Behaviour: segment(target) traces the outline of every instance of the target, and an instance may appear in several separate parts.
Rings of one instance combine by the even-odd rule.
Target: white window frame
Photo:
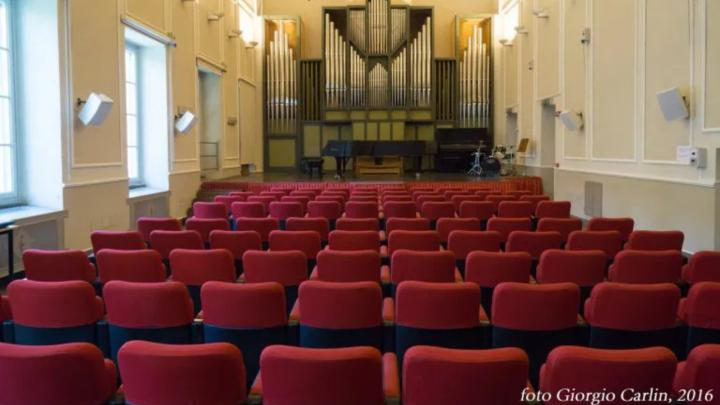
[[[130,146],[129,137],[126,136],[126,150],[129,184],[130,188],[145,187],[143,175],[143,144],[142,121],[142,109],[140,93],[142,85],[141,62],[142,55],[140,47],[131,43],[125,43],[125,54],[131,52],[135,58],[135,82],[130,82],[127,78],[127,72],[124,80],[125,88],[126,106],[125,110],[126,126],[126,135],[129,134],[128,117],[133,116],[135,119],[135,128],[136,138],[134,146]],[[130,177],[130,148],[136,149],[137,153],[136,166],[137,176]],[[131,97],[133,97],[135,102],[135,109],[134,113],[128,112],[127,104]],[[135,94],[127,94],[128,84],[132,83],[135,87]],[[125,68],[127,69],[127,62]]]
[[[8,78],[8,94],[4,95],[0,94],[0,98],[9,100],[9,143],[0,144],[0,147],[6,148],[10,148],[10,165],[12,173],[10,180],[10,192],[0,192],[0,207],[19,205],[22,203],[18,178],[18,170],[20,166],[18,155],[18,149],[16,109],[16,95],[14,91],[14,80],[15,82],[13,53],[14,47],[13,12],[13,5],[12,0],[0,0],[0,3],[5,9],[6,22],[7,48],[0,46],[0,51],[8,53]]]

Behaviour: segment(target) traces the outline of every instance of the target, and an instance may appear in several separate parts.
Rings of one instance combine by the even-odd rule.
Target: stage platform
[[[402,176],[382,175],[357,177],[350,177],[343,180],[337,180],[330,176],[326,175],[321,179],[309,179],[307,175],[287,173],[268,173],[266,174],[254,174],[219,180],[203,181],[202,186],[202,192],[217,194],[233,191],[259,191],[281,188],[303,189],[314,188],[375,188],[380,189],[404,187],[460,188],[465,189],[487,189],[493,191],[503,192],[515,190],[529,190],[536,194],[543,194],[542,178],[529,176],[490,178],[469,177],[462,174],[432,173],[422,173],[419,178],[413,175]]]

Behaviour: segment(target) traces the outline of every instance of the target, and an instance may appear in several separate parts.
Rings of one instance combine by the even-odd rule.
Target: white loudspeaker
[[[86,101],[78,101],[82,106],[78,115],[78,117],[84,125],[92,125],[96,126],[102,124],[106,118],[113,105],[114,101],[106,95],[98,93],[91,93],[88,97]]]
[[[685,100],[677,87],[657,93],[657,99],[663,114],[666,121],[673,121],[688,118],[689,114],[688,107]]]
[[[582,114],[578,112],[570,111],[562,111],[557,115],[562,124],[570,131],[578,131],[583,128],[584,124]]]
[[[193,113],[189,111],[184,111],[186,112],[176,115],[175,128],[178,133],[186,133],[190,131],[195,125],[197,121],[197,119]]]

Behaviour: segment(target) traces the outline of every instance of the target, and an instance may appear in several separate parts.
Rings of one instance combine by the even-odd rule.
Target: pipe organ
[[[265,82],[267,131],[272,134],[288,134],[295,133],[297,129],[298,107],[297,74],[298,51],[296,38],[291,38],[297,27],[294,20],[266,20],[266,75]]]
[[[459,123],[462,127],[488,127],[490,115],[490,59],[488,43],[483,41],[484,30],[482,26],[474,24],[467,28],[468,32],[467,37],[463,45],[459,59],[460,80]]]

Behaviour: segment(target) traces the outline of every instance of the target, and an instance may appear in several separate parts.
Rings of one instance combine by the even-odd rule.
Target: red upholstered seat
[[[330,250],[323,250],[317,254],[317,262],[316,275],[317,279],[323,281],[342,282],[373,281],[377,283],[381,283],[381,256],[377,250],[362,250],[352,251]]]
[[[307,205],[308,217],[313,218],[324,218],[330,221],[338,219],[342,216],[342,206],[340,203],[332,201],[310,201]]]
[[[717,394],[720,390],[720,381],[717,377],[720,373],[720,344],[708,344],[697,347],[690,352],[687,361],[678,364],[674,381],[674,388],[677,393],[681,390],[698,392],[703,392],[696,400],[687,402],[689,405],[714,404],[718,402]],[[709,401],[708,392],[713,393],[713,399]]]
[[[465,281],[477,284],[481,287],[492,288],[503,282],[514,282],[525,283],[529,282],[532,263],[532,257],[526,252],[505,253],[501,252],[479,251],[473,251],[467,255],[465,266]]]
[[[81,280],[91,282],[95,280],[96,276],[95,266],[90,263],[86,254],[80,250],[51,250],[29,249],[23,252],[22,258],[26,276],[29,280],[44,281],[56,281]]]
[[[281,197],[280,202],[293,202],[300,203],[301,205],[303,215],[307,213],[308,204],[311,200],[311,198],[304,196],[285,196]]]
[[[518,200],[521,201],[527,201],[532,203],[533,205],[533,213],[537,207],[537,204],[541,201],[549,201],[551,200],[549,196],[545,195],[521,195],[523,196],[519,196]]]
[[[306,189],[302,189],[304,190],[294,190],[290,191],[289,196],[304,196],[309,198],[312,200],[319,194],[319,190]]]
[[[580,291],[578,286],[571,283],[537,284],[506,282],[498,285],[493,292],[492,318],[493,326],[520,331],[546,331],[570,329],[577,325],[578,313],[580,298]]]
[[[226,231],[230,230],[230,225],[227,219],[219,218],[200,218],[192,217],[187,220],[185,224],[186,230],[190,230],[198,232],[202,239],[206,244],[209,240],[210,233],[215,230]]]
[[[79,404],[98,405],[108,403],[114,396],[117,386],[117,376],[115,367],[112,361],[104,358],[100,350],[94,345],[87,343],[72,343],[42,346],[20,345],[0,343],[0,380],[2,384],[0,391],[0,404],[45,404],[52,405]]]
[[[260,195],[258,196],[252,196],[248,197],[247,202],[256,202],[262,204],[264,211],[264,215],[268,215],[270,208],[270,203],[278,201],[280,197],[271,196],[273,195]]]
[[[588,287],[593,286],[604,281],[606,264],[606,257],[604,252],[595,250],[585,251],[573,251],[552,249],[546,251],[541,255],[539,263],[537,267],[537,282],[545,284],[551,283],[570,282],[576,284],[581,287]]]
[[[298,250],[304,253],[308,260],[315,259],[316,255],[321,249],[321,241],[320,234],[314,231],[279,231],[270,231],[269,240],[269,245],[271,250],[276,251],[283,251]]]
[[[454,253],[447,251],[417,251],[400,249],[394,252],[392,256],[391,265],[391,279],[393,284],[396,285],[408,280],[413,280],[433,282],[451,282],[456,281],[455,258]]]
[[[710,251],[701,251],[694,254],[686,265],[682,268],[682,277],[684,281],[690,284],[706,281],[711,281],[720,282],[720,252]]]
[[[283,220],[293,217],[303,217],[304,215],[302,204],[298,202],[279,202],[275,201],[270,203],[269,208],[269,212],[271,217],[276,219]]]
[[[416,231],[396,230],[392,232],[389,232],[388,241],[388,249],[390,256],[396,251],[401,249],[421,251],[435,251],[440,249],[440,235],[435,231]]]
[[[565,248],[568,250],[599,250],[604,252],[608,260],[613,260],[617,254],[622,250],[622,235],[617,231],[574,231],[569,236]]]
[[[273,189],[275,190],[269,190],[261,191],[258,196],[265,197],[271,197],[275,199],[277,201],[284,196],[288,194],[287,190]]]
[[[530,218],[534,213],[533,209],[533,205],[531,202],[523,201],[501,201],[498,205],[497,213],[499,217],[510,218]]]
[[[305,218],[291,217],[286,220],[285,229],[288,231],[313,231],[319,234],[322,241],[327,241],[329,233],[329,221],[325,218],[321,218],[317,217],[313,218]]]
[[[493,217],[488,220],[487,225],[487,231],[495,231],[499,233],[503,243],[507,241],[510,234],[516,231],[530,231],[532,226],[530,218],[505,218]]]
[[[220,219],[227,218],[227,209],[224,203],[220,202],[195,202],[193,205],[193,216],[197,218],[211,218]]]
[[[683,258],[681,252],[676,250],[656,251],[647,251],[625,250],[616,255],[614,263],[610,268],[608,277],[610,281],[625,283],[645,283],[649,284],[654,283],[675,283],[680,280],[683,263]]]
[[[382,196],[381,200],[383,204],[387,202],[415,202],[410,194],[386,194]]]
[[[383,204],[383,214],[386,219],[395,218],[417,218],[417,208],[415,203],[410,201],[388,201]]]
[[[231,405],[245,403],[247,395],[245,368],[243,364],[243,356],[238,348],[228,343],[213,343],[189,345],[173,345],[140,341],[132,341],[125,344],[119,352],[119,366],[123,381],[123,390],[127,402],[138,404],[174,404],[219,405],[224,404]]]
[[[109,324],[125,328],[166,328],[183,326],[191,324],[194,316],[193,305],[186,288],[182,283],[173,281],[157,283],[136,283],[121,281],[111,281],[104,285],[103,294],[107,310],[107,320]]]
[[[255,231],[260,237],[262,242],[268,242],[270,233],[279,229],[279,223],[277,219],[273,218],[241,218],[236,220],[235,226],[237,231]]]
[[[500,233],[493,231],[480,231],[454,230],[449,233],[447,246],[448,250],[454,253],[457,260],[465,260],[470,253],[476,251],[481,251],[500,252]]]
[[[172,218],[146,217],[142,217],[137,219],[137,229],[142,234],[143,238],[146,242],[150,242],[150,235],[154,230],[177,231],[183,230],[179,220]]]
[[[93,231],[90,236],[94,254],[97,255],[99,251],[103,249],[126,250],[141,250],[146,248],[145,240],[140,232],[134,231],[114,231],[103,230],[99,231]]]
[[[210,249],[226,249],[231,253],[236,261],[241,260],[244,253],[249,250],[262,250],[262,241],[259,233],[255,231],[214,231],[210,233]]]
[[[330,250],[349,251],[372,250],[378,252],[379,252],[381,247],[379,233],[376,231],[352,231],[336,230],[329,233],[328,246]]]
[[[345,204],[345,216],[348,218],[368,218],[377,219],[378,215],[378,204],[375,202],[366,202],[350,201]]]
[[[449,190],[443,192],[443,195],[446,201],[452,201],[452,198],[456,196],[470,196],[475,197],[472,191],[470,190]]]
[[[248,191],[236,191],[234,192],[230,192],[229,195],[232,196],[238,196],[245,197],[245,199],[250,198],[248,197],[258,195],[254,192]]]
[[[513,231],[508,237],[505,247],[506,252],[528,252],[534,260],[538,260],[543,252],[550,249],[561,249],[563,245],[562,235],[556,231],[543,232],[539,231],[535,232],[525,231]]]
[[[459,213],[460,211],[460,206],[462,202],[469,201],[479,202],[480,201],[484,201],[483,197],[471,194],[460,194],[458,195],[453,195],[450,199],[454,206],[456,211]]]
[[[504,201],[513,201],[517,200],[517,197],[515,196],[504,194],[492,194],[485,197],[486,201],[490,202],[493,204],[494,212],[496,212],[497,213],[499,206],[500,203]]]
[[[319,195],[315,197],[313,201],[322,202],[335,202],[339,204],[340,204],[342,210],[345,206],[346,200],[342,195],[335,195],[331,194],[329,195]]]
[[[481,221],[476,218],[441,218],[437,220],[436,229],[440,235],[441,241],[448,242],[451,233],[458,230],[465,231],[481,231]]]
[[[480,302],[480,290],[478,286],[472,283],[437,283],[417,281],[406,281],[398,286],[396,294],[396,325],[404,327],[439,330],[446,329],[463,329],[479,327],[481,321],[487,321]]]
[[[528,375],[528,357],[521,349],[510,348],[483,350],[452,349],[428,346],[414,346],[405,353],[403,365],[403,404],[410,405],[464,404],[472,403],[481,398],[483,403],[492,404],[510,404],[519,403],[518,394],[526,387]]]
[[[422,212],[422,208],[426,203],[433,202],[441,202],[443,203],[448,202],[443,195],[421,195],[414,199],[416,203],[416,208],[418,212]],[[453,210],[454,212],[454,205]]]
[[[233,219],[237,220],[243,218],[261,218],[266,217],[268,212],[264,205],[260,202],[234,202],[231,207],[231,212]]]
[[[355,405],[383,405],[387,396],[399,401],[399,386],[395,356],[387,353],[383,358],[378,350],[370,347],[357,347],[334,349],[316,349],[285,346],[271,346],[264,350],[261,357],[261,378],[253,389],[253,394],[261,394],[264,404],[332,404]]]
[[[383,299],[381,289],[377,282],[363,281],[340,283],[310,280],[301,284],[298,296],[300,325],[315,328],[338,330],[353,330],[378,327],[383,325]],[[301,334],[301,345],[305,347],[307,342],[303,342]]]
[[[549,405],[570,404],[584,404],[588,401],[569,401],[559,394],[566,392],[612,394],[615,400],[602,403],[616,405],[627,403],[621,399],[624,391],[635,393],[672,393],[672,383],[677,361],[673,353],[666,348],[658,347],[629,350],[609,350],[570,346],[563,346],[553,350],[542,367],[540,375],[540,390],[549,393],[552,399],[544,402]]]
[[[172,280],[181,282],[186,285],[199,286],[208,281],[214,281],[235,282],[235,272],[234,259],[232,255],[228,250],[222,249],[198,250],[176,249],[170,253],[170,260],[172,271]]]
[[[676,250],[681,251],[683,246],[684,236],[683,232],[679,231],[632,231],[624,249],[657,251],[666,250]]]
[[[546,218],[569,218],[571,213],[571,203],[568,201],[539,201],[536,207],[535,213],[535,217],[539,219]]]
[[[533,195],[532,191],[528,190],[510,190],[512,191],[508,191],[506,194],[515,196],[519,198],[519,197],[527,195]]]
[[[348,201],[349,202],[366,202],[377,203],[378,199],[378,197],[374,195],[351,195]]]
[[[243,256],[244,281],[248,283],[271,282],[277,282],[285,286],[297,286],[303,281],[307,279],[307,271],[306,256],[300,251],[247,251]]]
[[[582,230],[582,221],[578,218],[542,218],[537,225],[537,231],[542,232],[551,231],[560,232],[564,244],[568,241],[569,235],[573,232]]]
[[[620,233],[623,243],[627,241],[634,228],[634,220],[631,218],[609,218],[598,217],[590,219],[588,223],[587,230],[592,231],[617,231]]]
[[[14,324],[29,327],[48,329],[70,328],[91,325],[102,319],[104,313],[103,300],[95,295],[95,291],[91,284],[83,281],[65,281],[53,282],[22,280],[15,280],[8,287],[8,298],[12,312]]]
[[[458,213],[459,217],[466,218],[476,218],[482,221],[486,221],[493,217],[495,209],[493,203],[489,201],[464,201],[460,203]]]
[[[687,324],[692,327],[707,329],[720,330],[720,311],[717,310],[720,308],[720,283],[716,282],[701,282],[692,286],[687,297],[681,301],[678,314],[680,319]]]
[[[181,231],[169,231],[157,230],[152,232],[150,236],[152,248],[157,251],[161,255],[163,259],[168,259],[172,250],[177,249],[191,249],[200,250],[204,249],[204,243],[200,234],[196,231],[191,230]]]
[[[336,230],[351,231],[379,231],[379,222],[376,216],[372,218],[350,218],[346,217],[340,218],[336,221],[335,228]]]
[[[637,285],[614,283],[602,283],[595,286],[592,291],[591,296],[586,302],[585,309],[585,317],[588,323],[594,327],[628,331],[646,331],[666,329],[675,327],[680,294],[679,288],[672,284]]]
[[[153,250],[125,250],[103,249],[96,255],[99,279],[101,283],[106,283],[113,280],[118,280],[136,282],[161,282],[165,280],[166,276],[166,270],[159,253]]]
[[[203,315],[203,323],[221,328],[234,329],[262,329],[283,326],[287,324],[286,301],[284,291],[281,284],[274,282],[246,283],[229,283],[212,281],[203,284],[201,292]]]
[[[388,235],[396,230],[415,231],[426,231],[431,229],[429,220],[425,218],[402,218],[394,217],[386,220],[386,224],[385,228]]]
[[[221,203],[225,205],[228,216],[231,212],[232,204],[235,202],[245,202],[248,196],[230,195],[219,195],[214,197],[214,202]]]
[[[421,216],[432,221],[437,220],[443,218],[455,218],[455,208],[452,202],[444,201],[437,202],[435,201],[429,201],[423,203],[420,210]]]

